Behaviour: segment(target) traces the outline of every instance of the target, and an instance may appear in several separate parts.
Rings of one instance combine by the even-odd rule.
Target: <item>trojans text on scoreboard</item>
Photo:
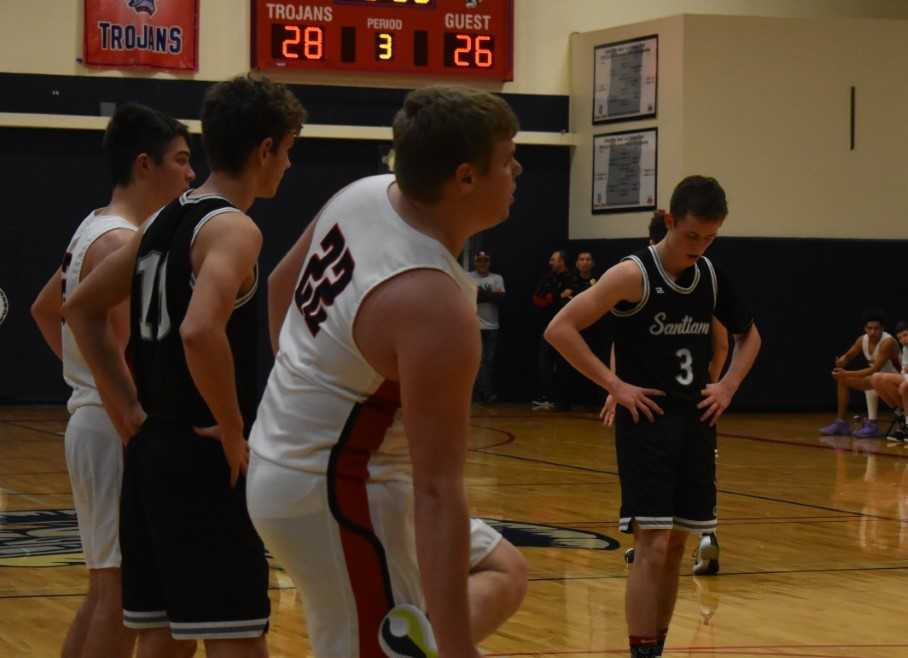
[[[278,3],[267,3],[268,19],[274,20],[312,21],[329,22],[333,21],[333,8],[329,6],[320,6],[298,5]]]

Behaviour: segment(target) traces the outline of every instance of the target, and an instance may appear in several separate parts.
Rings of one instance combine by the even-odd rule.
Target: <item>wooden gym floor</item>
[[[721,424],[719,471],[721,575],[692,578],[687,560],[665,656],[699,656],[847,658],[908,657],[906,622],[908,571],[908,447],[879,440],[819,439],[815,429],[831,419],[823,415],[730,415]],[[486,655],[583,658],[627,655],[623,603],[626,568],[622,555],[630,541],[616,529],[619,495],[612,434],[590,413],[559,414],[506,405],[475,410],[467,481],[475,515],[504,523],[506,532],[530,560],[530,588],[522,610],[482,647]],[[62,435],[66,417],[63,408],[0,408],[0,658],[54,658],[87,586],[65,469]],[[273,616],[269,644],[272,658],[308,656],[305,628],[291,581],[277,568],[272,573]]]

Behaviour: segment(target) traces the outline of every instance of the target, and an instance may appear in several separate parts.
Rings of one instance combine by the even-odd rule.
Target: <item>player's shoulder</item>
[[[377,308],[381,314],[387,317],[399,318],[408,323],[438,326],[445,329],[470,323],[476,319],[475,309],[469,302],[463,291],[451,275],[441,270],[428,268],[417,268],[399,274],[381,283],[370,295],[373,299],[373,306]]]
[[[601,278],[609,281],[616,286],[624,283],[637,284],[641,281],[645,271],[639,259],[634,254],[620,261],[607,270]]]

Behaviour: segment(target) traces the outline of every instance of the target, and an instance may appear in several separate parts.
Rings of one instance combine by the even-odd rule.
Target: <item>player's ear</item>
[[[665,225],[668,230],[672,230],[676,225],[676,221],[674,217],[671,213],[665,213],[664,217]]]
[[[257,148],[257,153],[258,159],[260,163],[264,163],[267,159],[269,155],[273,150],[274,143],[272,138],[268,137],[261,142]]]
[[[145,176],[149,174],[153,163],[152,159],[148,154],[143,152],[137,156],[133,163],[133,179]]]
[[[464,163],[457,167],[455,174],[455,180],[458,188],[465,192],[470,191],[474,183],[475,177],[475,172],[473,168],[470,164]]]

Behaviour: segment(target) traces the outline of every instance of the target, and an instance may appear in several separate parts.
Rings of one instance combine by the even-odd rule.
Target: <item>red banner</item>
[[[198,30],[198,0],[84,0],[84,63],[88,65],[116,67],[144,67],[183,70],[197,70]]]

